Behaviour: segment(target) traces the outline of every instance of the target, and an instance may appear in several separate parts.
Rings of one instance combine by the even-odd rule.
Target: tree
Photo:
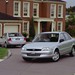
[[[75,15],[72,14],[74,13],[70,13],[70,17],[69,15],[67,22],[66,20],[66,33],[67,31],[70,35],[75,36],[75,28],[74,30],[75,24]]]
[[[34,21],[33,16],[30,21],[29,32],[29,36],[32,40],[34,38],[35,34],[34,23]]]

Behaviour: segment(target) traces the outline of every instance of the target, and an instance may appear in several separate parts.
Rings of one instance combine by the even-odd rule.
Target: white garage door
[[[18,25],[12,26],[7,25],[5,26],[4,27],[4,33],[11,32],[18,32]]]

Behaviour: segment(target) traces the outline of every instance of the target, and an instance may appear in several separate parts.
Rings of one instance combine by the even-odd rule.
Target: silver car
[[[4,47],[17,46],[23,46],[26,42],[26,38],[20,33],[3,33],[5,34],[1,37],[0,38],[0,45]]]
[[[60,55],[69,54],[70,56],[74,56],[75,50],[75,39],[72,38],[68,33],[64,32],[43,32],[38,35],[36,36],[35,37],[32,42],[27,44],[23,46],[21,51],[23,59],[26,60],[28,60],[36,58],[50,58],[54,61],[58,61],[60,59]]]

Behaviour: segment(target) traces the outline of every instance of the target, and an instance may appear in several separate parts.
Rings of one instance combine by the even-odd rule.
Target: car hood
[[[57,46],[58,43],[56,42],[31,42],[33,43],[29,43],[23,46],[24,47],[28,49],[41,49],[45,47],[53,48]]]

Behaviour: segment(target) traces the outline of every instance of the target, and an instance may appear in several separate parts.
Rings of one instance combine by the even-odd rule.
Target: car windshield
[[[43,33],[45,34],[40,34],[35,37],[33,41],[34,42],[58,42],[59,34],[57,33]]]
[[[23,36],[19,33],[8,33],[8,36],[11,37],[20,37]]]

